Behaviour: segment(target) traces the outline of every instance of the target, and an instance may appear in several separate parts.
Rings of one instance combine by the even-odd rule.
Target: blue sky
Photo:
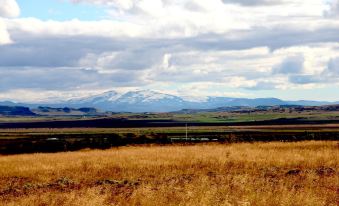
[[[98,20],[103,19],[107,17],[105,10],[103,6],[94,6],[90,4],[86,3],[79,4],[75,4],[68,1],[54,0],[43,0],[45,1],[37,0],[18,0],[17,2],[20,6],[21,10],[20,17],[23,18],[30,17],[34,17],[43,20],[53,20],[62,21],[74,19],[85,20],[83,21]]]
[[[96,94],[110,90],[125,91],[140,89],[149,89],[176,95],[199,97],[206,96],[255,97],[275,97],[287,100],[301,99],[339,101],[339,0],[196,0],[44,0],[0,0],[0,100],[30,101],[61,100],[81,96]]]

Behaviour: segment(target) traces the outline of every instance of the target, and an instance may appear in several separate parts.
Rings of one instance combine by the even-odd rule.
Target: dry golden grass
[[[338,142],[317,142],[312,141],[292,143],[243,143],[226,145],[216,144],[181,146],[155,146],[121,147],[103,151],[95,150],[50,154],[37,154],[6,156],[0,156],[0,205],[101,205],[250,205],[338,205],[338,184],[338,167],[339,159]]]

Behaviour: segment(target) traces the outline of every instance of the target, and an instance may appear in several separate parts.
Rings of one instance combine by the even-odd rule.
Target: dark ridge
[[[93,128],[131,128],[140,127],[138,128],[147,127],[172,127],[185,126],[186,122],[182,122],[170,120],[133,120],[123,119],[101,118],[102,119],[80,120],[58,121],[25,122],[18,122],[0,123],[0,128],[78,128],[82,127]],[[289,119],[281,118],[281,119],[258,121],[243,122],[225,123],[211,123],[191,122],[187,122],[192,126],[227,126],[266,125],[270,125],[307,124],[332,124],[339,123],[339,120],[307,120],[300,118],[293,118]]]
[[[205,132],[199,133],[185,137],[185,132],[173,133],[161,133],[139,134],[130,133],[122,134],[115,133],[105,134],[101,133],[95,134],[84,133],[80,134],[24,134],[23,138],[11,139],[5,139],[0,142],[0,154],[17,154],[24,153],[47,152],[47,153],[65,151],[76,151],[84,148],[99,149],[105,149],[118,146],[144,144],[165,144],[180,143],[184,144],[188,143],[209,142],[229,143],[242,142],[257,142],[282,141],[287,142],[294,141],[317,140],[337,141],[339,138],[339,132],[271,132],[249,131],[231,131],[229,132]]]
[[[36,114],[31,111],[28,107],[16,106],[0,106],[0,115],[11,116],[35,116]]]

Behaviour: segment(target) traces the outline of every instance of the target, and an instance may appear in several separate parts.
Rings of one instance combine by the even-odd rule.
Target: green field
[[[279,112],[266,111],[262,112],[250,112],[246,113],[228,112],[204,112],[191,114],[169,113],[122,113],[106,116],[106,118],[123,118],[131,120],[169,120],[186,122],[204,122],[208,123],[221,122],[243,122],[258,121],[280,119],[280,118],[293,119],[298,118],[308,120],[339,120],[339,111],[310,111],[302,112],[292,111],[294,112],[285,111]],[[10,117],[0,116],[0,123],[9,122],[19,122],[42,121],[67,120],[86,120],[98,118],[103,118],[101,117],[71,116],[47,116],[25,117]]]
[[[23,123],[29,126],[25,129],[18,127],[0,129],[0,150],[7,152],[29,152],[40,151],[49,152],[48,147],[53,151],[75,150],[85,148],[108,148],[114,146],[134,144],[170,144],[174,141],[198,142],[203,141],[234,142],[277,141],[325,140],[339,140],[339,111],[305,111],[301,112],[288,110],[274,111],[246,112],[242,111],[234,112],[201,112],[188,114],[176,113],[121,113],[103,117],[61,116],[12,117],[0,117],[0,125]],[[125,128],[114,125],[122,122]],[[84,126],[67,127],[75,124]],[[141,126],[132,122],[142,122]],[[58,122],[62,122],[62,126],[57,126]],[[33,125],[30,129],[29,125]]]
[[[269,120],[283,118],[299,118],[313,120],[331,120],[335,119],[339,120],[339,111],[307,111],[303,112],[291,111],[293,112],[287,111],[278,112],[268,111],[262,112],[250,112],[246,113],[230,112],[202,112],[191,114],[167,113],[158,113],[136,114],[131,113],[117,114],[111,116],[115,118],[140,119],[154,120],[158,119],[165,120],[186,121],[195,122],[237,122],[256,121]]]

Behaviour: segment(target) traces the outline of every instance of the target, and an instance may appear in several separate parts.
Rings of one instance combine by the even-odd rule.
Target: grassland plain
[[[148,205],[319,205],[338,205],[338,187],[339,183],[338,174],[339,151],[338,141],[306,141],[284,143],[278,142],[260,143],[214,144],[180,145],[162,146],[157,145],[120,147],[107,150],[86,150],[75,152],[71,152],[47,154],[32,154],[5,156],[0,156],[0,205]]]
[[[257,121],[272,120],[276,119],[283,118],[289,119],[298,118],[306,120],[339,120],[339,111],[329,111],[325,110],[317,111],[294,111],[290,112],[287,110],[285,111],[268,111],[246,112],[241,113],[237,112],[202,112],[190,114],[174,113],[120,113],[101,116],[64,115],[66,116],[59,115],[31,116],[0,116],[0,123],[23,122],[53,121],[59,121],[66,120],[70,121],[81,120],[91,120],[105,118],[113,118],[117,119],[121,118],[131,120],[169,120],[185,122],[187,121],[192,122],[218,123],[225,122],[231,123],[240,122],[250,122]]]
[[[0,129],[0,138],[9,138],[12,136],[39,135],[46,134],[107,134],[115,133],[119,134],[132,133],[137,134],[164,133],[172,133],[185,132],[187,127],[145,127],[143,128],[16,128]],[[243,126],[196,126],[188,124],[188,132],[191,133],[216,132],[239,131],[276,131],[274,132],[283,131],[293,131],[306,132],[304,131],[313,132],[330,131],[335,132],[339,132],[339,124],[320,124],[278,125],[265,125]]]

